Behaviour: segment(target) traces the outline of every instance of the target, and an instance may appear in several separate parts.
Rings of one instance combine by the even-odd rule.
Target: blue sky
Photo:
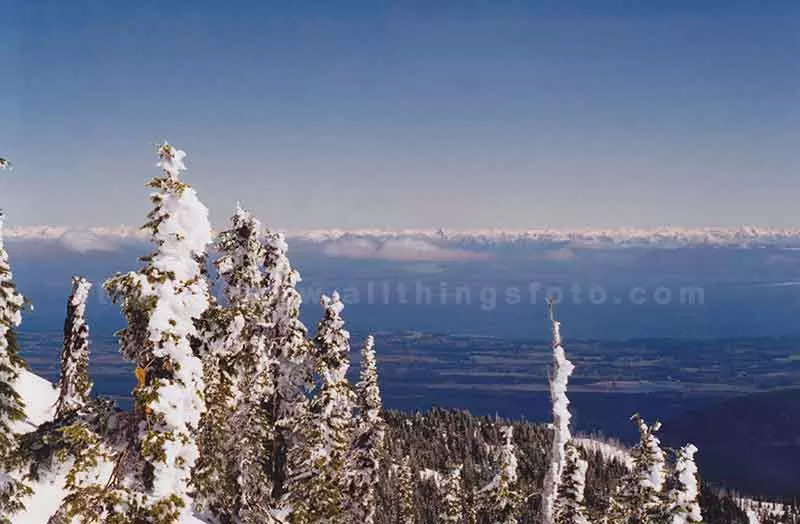
[[[211,209],[215,225],[223,224],[238,199],[274,227],[543,227],[755,224],[782,227],[800,226],[800,161],[800,5],[795,2],[640,1],[516,2],[431,1],[382,2],[12,1],[0,23],[0,153],[16,162],[15,172],[0,177],[0,201],[12,225],[51,224],[79,226],[141,223],[148,208],[144,180],[157,173],[152,145],[165,137],[188,152],[189,181]]]

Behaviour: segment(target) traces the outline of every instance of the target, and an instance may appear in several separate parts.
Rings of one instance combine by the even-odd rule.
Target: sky
[[[800,147],[800,6],[797,2],[685,1],[488,1],[316,2],[139,0],[135,2],[5,0],[0,25],[0,155],[15,162],[14,172],[0,174],[0,203],[11,225],[136,225],[150,209],[144,182],[157,173],[154,144],[165,139],[188,152],[185,180],[195,187],[217,226],[224,224],[238,200],[274,228],[479,228],[709,226],[800,227]]]

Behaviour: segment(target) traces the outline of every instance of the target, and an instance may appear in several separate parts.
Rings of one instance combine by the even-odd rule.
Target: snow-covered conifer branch
[[[4,217],[0,211],[0,523],[6,524],[12,522],[7,517],[24,508],[22,500],[30,492],[30,488],[21,480],[21,476],[12,473],[19,465],[17,461],[17,436],[12,428],[15,423],[25,419],[25,404],[16,389],[15,384],[20,374],[27,367],[19,353],[14,329],[20,325],[22,319],[21,315],[25,300],[15,287],[9,259],[5,250],[3,234]]]

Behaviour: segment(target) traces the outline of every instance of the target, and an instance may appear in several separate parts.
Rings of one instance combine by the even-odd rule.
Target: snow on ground
[[[20,513],[14,515],[13,524],[47,524],[48,520],[59,508],[63,499],[66,495],[64,488],[66,475],[71,467],[71,463],[64,463],[57,470],[42,473],[39,481],[30,485],[35,493],[24,501],[26,509]],[[26,433],[35,430],[37,426],[52,419],[55,412],[55,404],[58,397],[58,391],[52,383],[28,371],[22,371],[15,384],[15,389],[22,397],[26,405],[27,420],[16,423],[13,427],[14,431],[21,433]],[[189,516],[181,520],[182,524],[207,524],[195,516]],[[104,473],[109,475],[110,470]]]
[[[57,471],[42,473],[40,481],[29,485],[35,493],[24,501],[25,509],[20,513],[14,515],[13,523],[18,524],[46,524],[51,516],[59,509],[61,502],[67,494],[64,488],[65,484],[65,479],[71,464],[64,464]]]
[[[16,390],[24,400],[26,407],[27,420],[15,423],[12,428],[15,432],[24,433],[32,431],[39,425],[53,418],[55,411],[55,404],[58,397],[58,390],[48,381],[28,371],[23,371],[19,376],[14,386]]]

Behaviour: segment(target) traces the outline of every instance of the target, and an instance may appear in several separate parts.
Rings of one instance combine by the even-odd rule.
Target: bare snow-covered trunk
[[[91,384],[88,373],[89,359],[89,329],[85,315],[86,305],[92,284],[83,277],[73,277],[73,285],[67,306],[67,315],[64,328],[64,342],[61,358],[61,372],[59,386],[60,393],[56,408],[56,416],[61,416],[86,404],[90,398]]]
[[[554,317],[551,303],[550,314],[553,337],[553,361],[554,367],[550,381],[550,389],[553,417],[553,436],[550,461],[546,472],[542,497],[542,524],[554,524],[554,507],[559,488],[565,461],[565,447],[571,437],[569,428],[571,416],[568,408],[569,400],[566,393],[569,378],[575,366],[566,357],[562,344],[560,333],[560,323]]]

